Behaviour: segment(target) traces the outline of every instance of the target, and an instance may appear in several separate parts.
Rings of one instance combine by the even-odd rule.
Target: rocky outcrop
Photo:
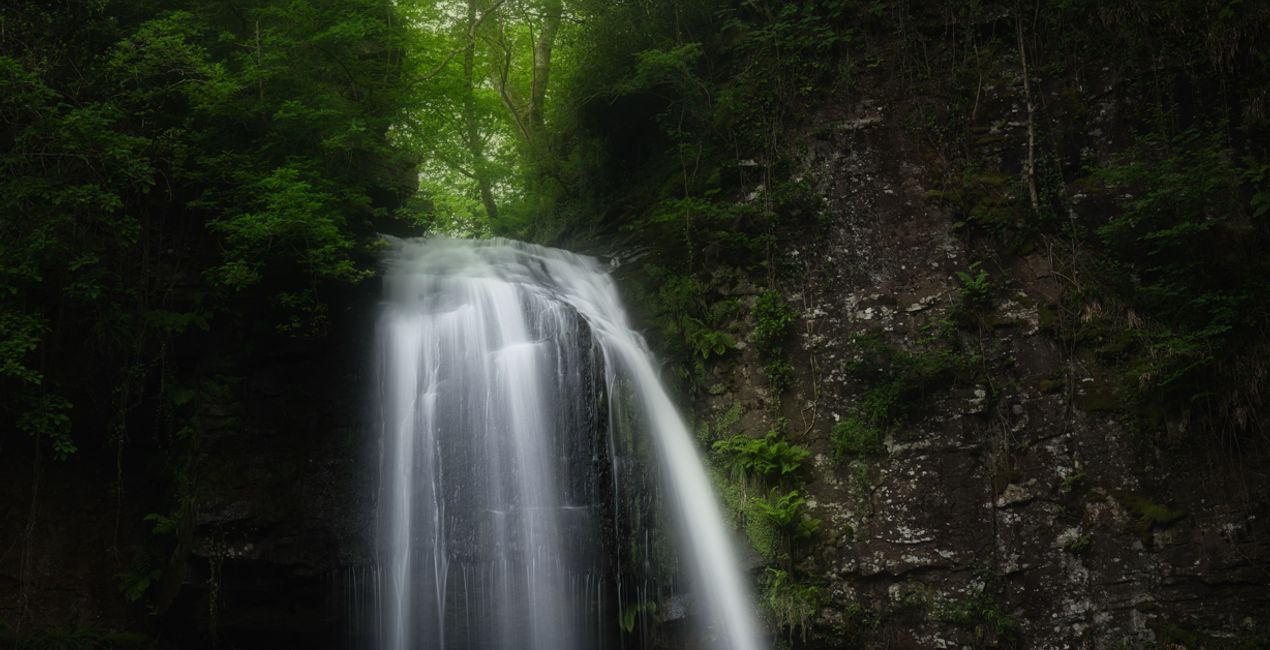
[[[1105,408],[1110,373],[1090,354],[1059,339],[1046,322],[1064,287],[1048,251],[1008,256],[968,242],[956,229],[951,213],[929,199],[937,184],[933,165],[905,126],[906,117],[886,104],[867,100],[828,113],[815,131],[804,134],[803,164],[824,198],[822,236],[799,239],[785,255],[794,269],[781,284],[787,299],[801,310],[794,387],[778,399],[759,379],[758,362],[749,351],[713,370],[728,390],[701,400],[699,411],[707,421],[738,401],[752,417],[740,419],[740,429],[759,436],[777,414],[787,419],[787,436],[816,452],[804,491],[821,527],[808,555],[794,560],[821,597],[809,634],[792,639],[798,647],[1028,647],[1032,648],[1225,647],[1260,631],[1270,593],[1270,483],[1264,475],[1265,451],[1261,445],[1189,434],[1162,438],[1133,430]],[[902,421],[885,428],[885,454],[869,457],[831,453],[833,425],[865,408],[869,385],[851,370],[866,362],[860,341],[870,337],[911,355],[950,354],[971,367],[921,387]],[[976,276],[981,260],[991,286],[992,304],[966,319],[963,272]],[[1021,125],[1007,126],[1003,142],[1022,143]]]

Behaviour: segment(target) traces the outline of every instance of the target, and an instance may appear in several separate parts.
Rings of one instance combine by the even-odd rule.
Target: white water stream
[[[380,405],[384,431],[380,506],[381,646],[389,650],[457,648],[584,650],[602,647],[615,631],[617,613],[632,605],[612,601],[613,550],[605,532],[621,528],[608,520],[625,506],[615,502],[631,472],[617,458],[616,431],[632,428],[623,413],[633,413],[639,429],[628,434],[651,439],[662,482],[660,499],[674,512],[679,563],[686,568],[704,646],[721,650],[758,650],[762,647],[750,594],[691,435],[661,383],[646,344],[630,327],[611,278],[594,258],[507,240],[472,241],[435,238],[424,240],[393,240],[385,278],[385,301],[379,325]]]

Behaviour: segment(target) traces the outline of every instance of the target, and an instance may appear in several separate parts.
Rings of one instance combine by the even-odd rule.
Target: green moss
[[[930,604],[930,616],[933,620],[948,623],[972,632],[979,643],[991,646],[1017,639],[1020,631],[1019,623],[1015,618],[1004,610],[996,594],[995,580],[988,580],[984,584],[971,587],[964,595],[955,598],[935,597]]]
[[[754,509],[752,505],[746,505],[746,524],[744,530],[746,537],[754,548],[765,557],[771,558],[776,556],[779,537],[778,531],[766,520],[761,517]]]
[[[738,401],[733,403],[727,410],[699,423],[696,432],[698,439],[704,443],[711,444],[722,438],[736,427],[744,413],[741,403]]]
[[[853,457],[873,457],[885,455],[886,449],[883,443],[883,433],[881,429],[856,416],[848,416],[835,425],[831,433],[831,445],[834,458],[843,459]]]
[[[1073,397],[1072,402],[1075,407],[1088,413],[1105,412],[1119,412],[1125,410],[1125,404],[1118,393],[1115,386],[1106,383],[1094,382],[1081,383],[1081,387]]]
[[[707,470],[715,489],[727,512],[732,513],[734,521],[741,527],[753,548],[765,557],[775,557],[780,534],[762,514],[753,502],[749,485],[735,477],[729,477],[713,466]]]
[[[853,541],[855,537],[855,531],[853,527],[848,524],[843,524],[835,529],[831,537],[831,545],[838,545]]]
[[[878,613],[865,607],[860,602],[851,602],[844,608],[843,613],[845,628],[843,632],[853,640],[860,640],[880,627],[882,619]]]
[[[1017,226],[1017,180],[1011,176],[995,170],[977,169],[968,167],[963,170],[962,175],[941,192],[927,192],[927,198],[950,208],[955,214],[957,227],[973,231],[999,235],[1009,229]]]
[[[977,365],[974,358],[960,351],[951,337],[935,336],[924,339],[921,347],[912,351],[905,350],[888,341],[881,334],[867,334],[853,339],[860,358],[846,366],[849,374],[866,386],[857,403],[858,414],[864,421],[882,427],[891,426],[904,422],[929,396],[959,380],[973,378]]]
[[[763,583],[763,591],[764,599],[771,611],[777,627],[787,629],[791,643],[797,630],[800,634],[805,641],[808,623],[820,609],[821,599],[820,589],[814,585],[801,582],[786,571],[769,567]]]
[[[872,463],[864,460],[852,460],[848,467],[851,480],[854,488],[859,491],[868,491],[875,485],[874,467]]]
[[[1043,394],[1054,394],[1063,392],[1067,386],[1066,377],[1064,371],[1060,370],[1047,375],[1036,378],[1032,381],[1033,387],[1039,392]]]
[[[1142,495],[1123,491],[1117,491],[1112,494],[1116,499],[1130,514],[1134,518],[1130,528],[1147,542],[1153,530],[1165,528],[1185,517],[1185,512],[1173,510],[1164,505],[1157,503]]]
[[[1064,544],[1063,549],[1067,552],[1076,555],[1083,555],[1089,548],[1092,541],[1092,537],[1089,533],[1085,533],[1076,537]]]
[[[1085,487],[1086,481],[1086,476],[1084,472],[1074,472],[1062,478],[1060,486],[1061,491],[1066,494],[1071,494],[1081,491]]]
[[[959,202],[959,195],[954,191],[948,191],[931,189],[923,192],[923,199],[928,202],[936,204],[947,204]]]

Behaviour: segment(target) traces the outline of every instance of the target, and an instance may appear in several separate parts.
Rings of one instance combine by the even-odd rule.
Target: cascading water
[[[620,583],[623,562],[652,565],[648,501],[664,501],[676,516],[679,563],[687,566],[707,648],[757,650],[762,644],[733,549],[690,435],[659,380],[644,340],[630,329],[612,281],[593,258],[507,240],[471,241],[434,238],[425,240],[393,240],[385,278],[386,299],[379,325],[380,393],[383,445],[380,511],[380,646],[389,650],[421,648],[590,649],[609,645],[619,616],[647,600]],[[638,466],[629,462],[627,451],[650,439],[664,487],[658,500],[629,485],[641,479]],[[632,494],[646,505],[631,506]],[[636,538],[629,544],[611,537]]]

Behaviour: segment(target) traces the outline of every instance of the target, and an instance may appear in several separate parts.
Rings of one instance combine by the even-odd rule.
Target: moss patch
[[[1171,509],[1164,505],[1157,503],[1142,495],[1124,491],[1117,491],[1112,494],[1116,499],[1130,514],[1133,519],[1131,529],[1142,538],[1144,542],[1149,542],[1153,530],[1165,528],[1185,517],[1185,512]]]

